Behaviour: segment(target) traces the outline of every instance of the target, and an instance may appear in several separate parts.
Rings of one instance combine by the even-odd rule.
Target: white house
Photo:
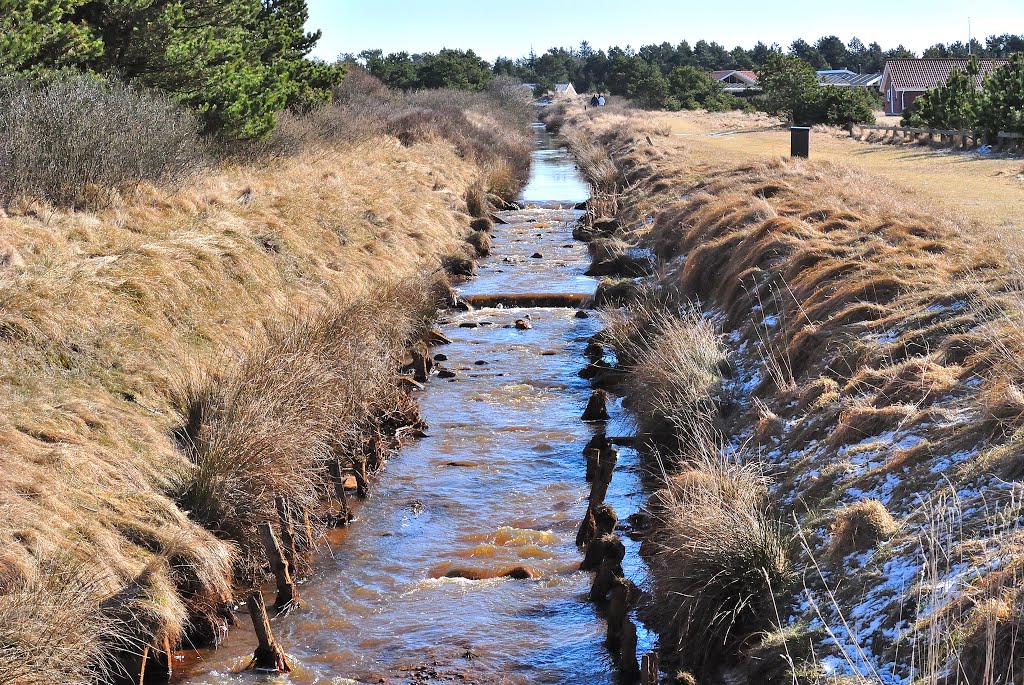
[[[574,98],[578,95],[572,83],[566,83],[562,84],[556,84],[554,90],[555,97],[563,99]]]

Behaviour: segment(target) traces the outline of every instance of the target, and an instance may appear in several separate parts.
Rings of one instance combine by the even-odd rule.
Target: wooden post
[[[607,440],[604,433],[600,433],[593,436],[588,442],[584,449],[583,454],[586,459],[586,481],[591,482],[595,476],[600,459],[600,455],[601,451],[607,448]]]
[[[298,570],[296,539],[289,502],[284,496],[279,495],[275,498],[275,502],[278,515],[281,532],[281,540],[283,544],[283,549],[291,571],[294,572]]]
[[[603,503],[607,494],[613,475],[618,456],[618,452],[615,448],[609,447],[600,453],[600,461],[592,485],[589,501],[591,506],[595,507]]]
[[[625,555],[625,548],[619,537],[613,534],[605,536],[601,539],[604,547],[604,557],[600,567],[595,575],[590,594],[590,600],[596,603],[603,603],[615,583],[623,574],[621,563]]]
[[[262,595],[259,591],[254,591],[247,599],[247,604],[251,617],[258,642],[253,658],[246,670],[253,669],[278,673],[289,673],[291,670],[285,654],[273,637],[272,631]]]
[[[636,627],[628,617],[623,622],[619,660],[620,684],[625,685],[633,685],[639,682],[640,676],[640,667],[636,658],[637,642],[637,636]]]
[[[624,621],[628,620],[628,611],[629,589],[624,580],[618,578],[609,593],[609,602],[607,610],[607,623],[606,646],[613,654],[618,654],[620,649]]]
[[[353,461],[354,472],[357,484],[357,496],[362,499],[369,498],[369,491],[367,479],[367,465],[365,457],[355,457]]]
[[[328,464],[331,477],[334,488],[335,495],[340,504],[340,511],[337,520],[338,525],[347,525],[352,519],[347,500],[347,494],[345,490],[342,474],[340,462],[337,458],[333,458]]]
[[[276,608],[283,608],[289,605],[297,599],[298,595],[292,578],[288,561],[280,546],[270,522],[262,522],[258,526],[259,535],[264,546],[269,564],[275,577],[277,588],[277,595],[275,603]]]
[[[596,421],[606,421],[609,417],[607,406],[609,396],[607,391],[602,389],[598,389],[593,391],[591,396],[582,415],[582,420],[587,422]]]
[[[658,685],[659,667],[659,660],[656,652],[650,652],[643,655],[641,662],[641,685]]]
[[[171,642],[166,638],[158,645],[151,645],[148,649],[148,656],[145,667],[145,675],[149,677],[149,682],[170,682],[173,675],[173,652]]]
[[[604,545],[604,537],[613,534],[617,520],[617,516],[613,508],[607,505],[602,505],[595,508],[590,509],[594,523],[594,530],[592,538],[587,546],[586,552],[580,568],[586,571],[595,571],[599,569],[607,551]]]

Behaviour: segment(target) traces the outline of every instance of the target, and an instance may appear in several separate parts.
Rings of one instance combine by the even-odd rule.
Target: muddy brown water
[[[592,576],[577,569],[582,556],[573,543],[588,493],[582,449],[595,429],[579,419],[591,389],[578,375],[587,339],[599,329],[600,317],[576,318],[574,308],[495,308],[449,314],[440,328],[454,343],[435,350],[449,357],[441,365],[458,375],[445,381],[435,376],[417,398],[430,428],[426,437],[406,446],[389,461],[353,526],[332,536],[300,587],[302,607],[272,623],[296,670],[286,679],[294,683],[410,682],[547,683],[600,684],[617,680],[603,642],[606,624],[586,598]],[[535,207],[501,214],[509,223],[496,227],[494,254],[481,262],[478,277],[459,289],[463,294],[591,293],[596,282],[582,275],[588,263],[585,246],[571,239],[572,226],[582,213],[570,207],[586,199],[588,190],[567,153],[539,127],[532,176],[521,198]],[[220,650],[192,652],[178,659],[179,683],[234,683],[268,677],[239,672],[256,644],[245,613]],[[641,506],[642,488],[636,453],[624,448],[607,499],[623,520]],[[472,580],[442,577],[455,568],[496,576],[514,567],[528,567],[537,578]],[[626,575],[642,587],[646,577],[634,541],[627,537]],[[618,406],[607,430],[612,436],[629,433]],[[652,637],[640,627],[640,650],[650,650]],[[529,319],[532,329],[518,330],[510,326],[518,319]]]

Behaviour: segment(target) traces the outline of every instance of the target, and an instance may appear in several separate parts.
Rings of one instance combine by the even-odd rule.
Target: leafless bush
[[[306,114],[282,113],[278,126],[268,140],[247,148],[247,157],[271,159],[304,152],[323,142],[353,144],[367,141],[381,134],[395,135],[405,146],[439,138],[451,143],[460,155],[483,167],[488,180],[487,191],[510,201],[528,177],[532,146],[528,124],[533,118],[533,108],[525,92],[505,79],[495,79],[486,91],[477,93],[445,89],[401,93],[390,89],[362,69],[351,68],[342,84],[335,89],[333,103]]]
[[[0,129],[5,133],[0,140],[0,202],[10,203],[13,199],[26,196],[64,206],[103,206],[117,193],[132,189],[144,181],[163,183],[178,180],[197,169],[204,157],[196,120],[166,97],[116,82],[104,82],[86,75],[63,75],[42,80],[12,77],[0,83]]]

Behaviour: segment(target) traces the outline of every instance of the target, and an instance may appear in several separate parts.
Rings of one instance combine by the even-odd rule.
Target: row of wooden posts
[[[294,511],[286,497],[278,496],[275,501],[278,517],[280,538],[270,521],[258,523],[257,530],[276,584],[275,611],[286,611],[297,605],[299,598],[295,582],[295,573],[298,568],[300,547],[305,552],[312,548],[313,532],[307,512]],[[262,592],[256,588],[248,596],[247,605],[257,638],[258,645],[247,668],[265,672],[288,673],[291,669],[284,651],[274,637]],[[339,506],[338,511],[333,514],[333,523],[340,526],[346,525],[354,520],[345,488],[345,478],[339,459],[332,459],[328,465],[334,494]],[[366,458],[360,457],[353,460],[353,472],[356,482],[356,496],[363,499],[369,496]],[[303,527],[301,539],[296,532],[297,522]]]
[[[618,451],[603,432],[594,436],[583,450],[586,463],[586,478],[591,484],[587,510],[577,535],[576,544],[585,550],[581,570],[595,572],[589,597],[605,614],[607,622],[606,645],[615,659],[623,685],[657,685],[659,668],[657,653],[644,654],[639,664],[637,660],[637,629],[629,615],[629,610],[638,598],[637,588],[625,577],[622,565],[626,552],[624,544],[615,531],[618,520],[614,508],[605,502],[618,458]],[[595,390],[583,415],[583,420],[601,422],[608,418],[606,406],[609,395],[603,390]]]
[[[889,142],[918,143],[926,141],[936,146],[964,150],[975,149],[985,142],[998,152],[1024,152],[1024,134],[1011,132],[998,132],[994,139],[989,138],[976,131],[970,130],[949,130],[912,127],[850,124],[850,136],[862,141],[871,132],[881,132],[879,142]]]

